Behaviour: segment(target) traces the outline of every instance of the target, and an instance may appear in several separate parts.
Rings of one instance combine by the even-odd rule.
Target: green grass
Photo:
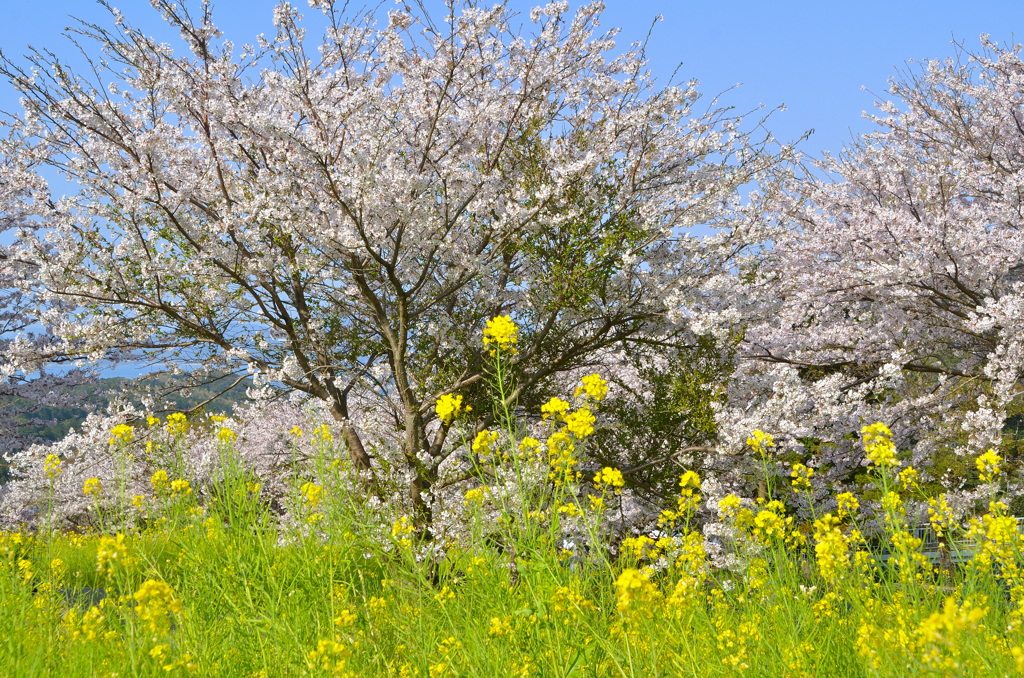
[[[111,535],[121,507],[132,503],[120,481],[95,500],[94,533],[56,534],[44,527],[35,533],[0,533],[0,674],[7,676],[421,676],[548,676],[561,678],[663,676],[1004,676],[1023,670],[1024,537],[995,495],[985,516],[954,521],[942,501],[934,504],[933,526],[974,554],[971,562],[937,567],[927,560],[911,528],[907,499],[918,490],[915,473],[900,469],[885,426],[865,427],[870,478],[881,502],[863,515],[852,495],[839,495],[839,512],[824,515],[808,502],[808,468],[794,466],[794,482],[782,488],[769,468],[771,438],[754,431],[751,448],[763,464],[765,500],[720,499],[715,507],[726,537],[717,544],[691,528],[704,501],[696,473],[682,475],[676,510],[661,513],[662,538],[615,539],[609,526],[624,479],[608,467],[594,478],[592,496],[578,496],[577,457],[589,432],[571,417],[553,418],[547,446],[516,444],[515,423],[505,410],[506,441],[489,436],[487,476],[515,477],[528,465],[551,472],[546,481],[514,483],[512,502],[499,486],[468,491],[462,515],[445,518],[462,529],[443,531],[370,505],[365,485],[351,477],[326,425],[313,432],[315,452],[276,504],[289,507],[281,517],[234,452],[232,431],[220,428],[220,470],[197,497],[181,478],[190,476],[180,446],[184,419],[158,429],[148,464],[158,467],[141,519]],[[126,474],[131,427],[114,428],[110,447],[118,474]],[[994,489],[1000,479],[1000,458],[993,452],[977,461],[984,480]],[[773,496],[805,501],[811,519],[800,520]],[[580,545],[570,552],[561,547],[568,534]],[[881,527],[866,539],[873,517]]]
[[[242,493],[200,509],[190,496],[167,499],[151,512],[149,525],[128,535],[113,566],[97,569],[102,535],[2,536],[0,568],[0,663],[6,676],[106,676],[183,675],[236,676],[567,676],[1004,675],[1017,670],[1013,650],[1021,644],[1015,574],[984,567],[936,572],[906,561],[904,568],[857,567],[851,560],[843,576],[828,582],[817,569],[813,547],[798,545],[800,530],[767,544],[743,571],[713,570],[698,556],[674,553],[675,565],[646,578],[634,569],[654,559],[625,555],[615,561],[595,546],[587,556],[571,558],[551,545],[553,525],[509,518],[500,540],[479,530],[462,544],[449,544],[442,559],[416,558],[428,547],[398,529],[394,538],[346,492],[326,488],[319,506],[321,531],[282,529]],[[133,597],[148,579],[168,584],[174,595],[164,606]],[[83,618],[95,603],[100,622]]]

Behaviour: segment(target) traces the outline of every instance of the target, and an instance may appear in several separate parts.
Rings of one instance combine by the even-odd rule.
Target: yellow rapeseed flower
[[[858,499],[851,492],[845,492],[837,495],[838,511],[840,518],[844,518],[858,511],[860,507]]]
[[[595,417],[588,408],[582,407],[577,410],[565,416],[564,419],[567,429],[578,438],[581,439],[591,435],[594,431],[593,425],[596,421]]]
[[[323,424],[316,428],[313,433],[314,437],[323,443],[333,443],[333,435],[330,428],[327,424]]]
[[[157,494],[162,494],[168,491],[170,484],[170,480],[166,471],[161,469],[153,473],[151,477],[151,485]]]
[[[798,491],[809,491],[811,487],[810,480],[814,473],[813,469],[799,463],[794,465],[791,474],[792,479],[791,484]]]
[[[323,490],[322,486],[310,482],[306,482],[301,486],[300,491],[303,504],[311,508],[318,506],[322,500]]]
[[[131,563],[128,553],[128,547],[125,541],[125,534],[118,533],[114,536],[101,536],[98,544],[97,555],[97,568],[100,573],[112,574],[117,563],[127,566]]]
[[[521,459],[526,459],[536,454],[540,447],[540,442],[535,438],[527,436],[521,440],[518,446],[518,451]]]
[[[86,496],[94,496],[98,499],[101,494],[102,488],[99,478],[92,478],[85,481],[83,488],[83,494]]]
[[[174,596],[173,589],[165,582],[157,580],[146,580],[132,596],[136,602],[135,610],[139,619],[147,624],[151,633],[169,629],[172,615],[179,616],[182,611],[182,606],[179,600]]]
[[[680,478],[679,484],[680,488],[680,495],[677,501],[677,509],[681,517],[687,516],[690,512],[695,510],[700,506],[701,498],[699,493],[700,487],[700,477],[695,471],[686,471]]]
[[[980,474],[980,478],[982,482],[991,482],[1000,474],[1000,466],[1002,459],[998,453],[991,449],[990,449],[976,459],[976,465]]]
[[[735,495],[729,494],[718,501],[718,508],[719,516],[723,519],[731,519],[736,515],[741,505],[741,499]]]
[[[773,436],[758,429],[755,429],[745,443],[752,448],[757,453],[763,457],[767,454],[767,449],[774,446]]]
[[[497,432],[488,431],[486,429],[479,432],[472,443],[472,451],[481,458],[488,458],[492,453],[492,446],[497,442],[498,436]]]
[[[188,421],[186,415],[183,413],[178,412],[167,415],[165,430],[172,435],[179,435],[185,433],[188,427]]]
[[[176,479],[171,482],[170,487],[172,497],[189,495],[192,492],[190,484],[187,480],[181,479]]]
[[[586,397],[596,402],[603,400],[606,396],[608,389],[607,383],[599,374],[596,373],[582,377],[582,385],[577,388],[574,395],[578,398],[585,393]]]
[[[435,405],[435,411],[443,424],[448,425],[457,417],[462,410],[462,405],[463,397],[460,395],[445,394],[438,399]]]
[[[896,465],[896,450],[891,440],[892,433],[884,423],[879,422],[868,426],[864,426],[861,431],[865,452],[870,462],[876,466],[884,468]]]
[[[499,349],[503,352],[515,354],[518,335],[518,327],[512,320],[510,316],[498,316],[488,321],[484,333],[483,342],[485,347],[490,347],[490,353],[493,357]]]
[[[899,473],[899,482],[905,489],[910,490],[916,487],[918,483],[919,477],[917,470],[912,467],[908,467]]]
[[[556,397],[553,397],[541,407],[542,417],[545,422],[551,417],[556,421],[562,420],[569,409],[569,403]]]
[[[62,469],[62,463],[59,457],[53,454],[48,454],[44,463],[44,470],[46,473],[48,478],[52,480],[60,474]]]
[[[484,489],[480,487],[477,487],[466,492],[465,497],[465,503],[467,506],[475,504],[478,505],[482,504],[484,499]]]
[[[624,479],[622,473],[617,469],[610,467],[605,467],[594,476],[593,480],[597,489],[603,489],[602,485],[607,487],[613,490],[617,493],[621,493],[621,490],[624,486]]]
[[[392,532],[392,537],[400,541],[408,542],[415,530],[415,526],[409,516],[402,516],[393,523]]]
[[[659,594],[657,587],[644,575],[638,570],[631,568],[623,571],[615,582],[617,593],[617,608],[619,612],[627,612],[635,603],[642,605],[649,603],[657,598]]]
[[[120,424],[112,428],[109,444],[122,443],[126,443],[134,438],[134,431],[130,425]]]

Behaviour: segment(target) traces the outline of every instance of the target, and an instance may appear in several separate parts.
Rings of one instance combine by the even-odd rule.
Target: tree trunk
[[[415,411],[405,413],[405,436],[403,453],[407,461],[415,471],[415,475],[410,485],[410,499],[416,515],[416,522],[427,527],[424,536],[429,535],[429,526],[432,521],[432,512],[423,495],[429,492],[435,479],[435,474],[429,462],[420,458],[420,453],[429,453],[422,417]]]
[[[348,417],[346,412],[336,404],[331,410],[334,418],[341,424],[344,440],[349,452],[353,467],[359,472],[371,470],[371,461],[362,443],[358,433],[352,425]]]

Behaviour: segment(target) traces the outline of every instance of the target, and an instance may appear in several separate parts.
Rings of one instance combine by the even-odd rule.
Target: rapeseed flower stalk
[[[559,586],[552,595],[550,600],[552,608],[555,612],[562,616],[563,625],[568,625],[581,619],[588,613],[597,609],[594,603],[586,598],[584,594],[572,586]],[[511,632],[511,627],[507,621],[503,622],[497,618],[492,618],[492,630],[497,631],[491,635],[504,635]]]
[[[770,545],[775,541],[785,537],[785,519],[774,511],[765,509],[758,512],[754,517],[753,534],[762,540],[766,545]]]
[[[31,560],[24,558],[18,560],[17,566],[19,578],[27,584],[27,583],[31,582],[34,576],[33,565]]]
[[[916,644],[924,663],[934,670],[945,673],[955,673],[960,667],[960,652],[956,645],[957,635],[975,630],[988,611],[984,608],[972,607],[966,602],[962,605],[958,605],[955,599],[951,597],[946,599],[941,611],[933,613],[920,623],[916,631]]]
[[[323,495],[323,486],[309,482],[305,482],[300,488],[300,494],[304,505],[310,508],[315,508],[321,503]]]
[[[702,500],[699,493],[700,487],[700,477],[695,471],[687,471],[680,476],[679,484],[680,490],[680,495],[677,501],[677,509],[680,515],[685,515],[688,525],[689,515],[698,509]]]
[[[482,460],[487,460],[493,453],[493,447],[498,439],[498,433],[494,431],[485,430],[479,432],[476,436],[471,447],[472,451]]]
[[[692,606],[700,601],[700,595],[709,574],[709,569],[703,535],[698,532],[688,532],[683,538],[672,566],[678,578],[666,600],[667,607],[674,615],[679,616],[690,610]]]
[[[849,547],[846,539],[839,528],[840,518],[827,513],[814,522],[815,554],[821,576],[825,581],[833,583],[845,576],[849,565]]]
[[[314,429],[313,434],[314,438],[320,443],[328,445],[334,443],[334,438],[330,428],[327,424],[322,424],[322,425]]]
[[[646,557],[656,558],[660,554],[660,550],[654,540],[645,535],[638,535],[640,536],[627,538],[623,540],[620,546],[621,552],[629,556],[633,562],[639,561]]]
[[[860,507],[859,500],[850,492],[839,493],[836,498],[838,507],[838,514],[841,519],[845,519],[854,515],[859,511]]]
[[[919,476],[918,471],[913,467],[907,467],[898,474],[899,485],[906,491],[911,491],[918,488]]]
[[[124,533],[118,533],[114,536],[100,536],[97,551],[97,569],[101,574],[112,575],[118,563],[126,567],[130,566],[133,562],[129,555]]]
[[[187,480],[181,479],[176,479],[170,482],[170,497],[186,496],[192,493],[191,485]]]
[[[942,539],[949,535],[952,530],[957,527],[956,518],[953,509],[949,506],[945,494],[929,499],[928,515],[930,524],[939,539]]]
[[[415,531],[415,526],[409,516],[402,516],[393,522],[391,533],[392,537],[401,543],[407,544],[411,542],[411,537]]]
[[[625,570],[620,574],[615,583],[617,594],[616,609],[622,614],[638,608],[647,606],[660,598],[660,593],[652,581],[638,570],[630,568]]]
[[[581,510],[577,504],[571,502],[558,505],[557,510],[558,513],[569,517],[575,517],[581,515]]]
[[[527,436],[520,441],[517,448],[520,460],[526,461],[538,455],[541,445],[541,443],[533,437]]]
[[[333,640],[322,639],[317,642],[317,648],[309,652],[307,656],[310,668],[336,678],[355,678],[357,674],[346,666],[352,654],[352,648],[343,642],[340,636],[336,636]]]
[[[764,507],[755,514],[741,511],[737,517],[736,524],[747,531],[758,541],[767,546],[782,546],[788,541],[802,542],[803,538],[799,533],[789,533],[793,523],[793,516],[785,516],[785,506],[779,500],[773,500],[761,505]]]
[[[487,634],[491,637],[499,637],[513,635],[514,631],[511,623],[512,619],[509,615],[503,618],[493,617],[490,620],[490,626]]]
[[[575,447],[566,429],[560,429],[547,438],[549,477],[557,488],[578,481],[581,474],[575,469],[579,462],[574,455]]]
[[[735,495],[729,494],[718,501],[718,512],[721,519],[726,520],[734,518],[737,514],[743,501]]]
[[[335,626],[337,627],[344,628],[352,625],[357,621],[358,617],[356,613],[350,609],[346,608],[342,608],[338,613],[333,620]]]
[[[518,326],[512,320],[509,315],[495,317],[487,322],[484,332],[483,343],[485,348],[489,348],[490,356],[496,356],[498,351],[515,355],[518,336]]]
[[[65,562],[59,558],[53,558],[50,562],[49,566],[51,579],[56,582],[60,582],[63,581],[67,573],[67,568]]]
[[[82,616],[81,620],[78,620],[75,609],[70,610],[65,620],[65,625],[70,628],[70,640],[85,643],[96,641],[102,634],[107,617],[100,608],[93,604]]]

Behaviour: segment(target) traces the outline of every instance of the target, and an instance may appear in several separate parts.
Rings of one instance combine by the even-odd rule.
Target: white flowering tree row
[[[324,400],[342,429],[352,463],[374,483],[377,431],[391,431],[414,505],[425,506],[456,446],[433,408],[443,394],[479,395],[487,372],[480,332],[488,318],[508,314],[519,324],[515,388],[506,399],[526,398],[597,364],[630,394],[671,400],[672,388],[647,388],[637,377],[671,364],[703,334],[736,351],[732,374],[699,425],[668,419],[717,439],[689,441],[724,453],[706,462],[734,481],[744,477],[743,442],[754,427],[775,432],[781,445],[806,452],[813,439],[819,479],[843,480],[862,462],[849,437],[868,421],[883,420],[922,458],[944,445],[977,448],[996,444],[1020,386],[1022,165],[1024,161],[1024,78],[1018,48],[989,44],[980,55],[930,63],[893,81],[894,104],[883,104],[876,132],[802,173],[789,148],[752,135],[740,117],[698,96],[695,82],[655,86],[641,44],[616,47],[616,32],[599,32],[600,2],[568,14],[567,3],[553,3],[520,18],[502,4],[454,3],[443,18],[412,10],[352,15],[330,1],[312,3],[328,27],[319,41],[308,38],[297,10],[286,4],[275,11],[276,36],[239,49],[221,37],[207,3],[153,2],[188,49],[177,54],[113,12],[112,26],[79,25],[70,34],[91,59],[91,72],[81,74],[48,53],[1,61],[0,70],[23,95],[24,113],[8,121],[2,209],[29,220],[4,262],[8,276],[39,296],[42,322],[71,346],[95,356],[127,348],[167,362],[242,373]],[[56,168],[81,191],[57,198],[38,173]],[[643,366],[619,352],[642,345]],[[650,449],[676,449],[656,439]]]

